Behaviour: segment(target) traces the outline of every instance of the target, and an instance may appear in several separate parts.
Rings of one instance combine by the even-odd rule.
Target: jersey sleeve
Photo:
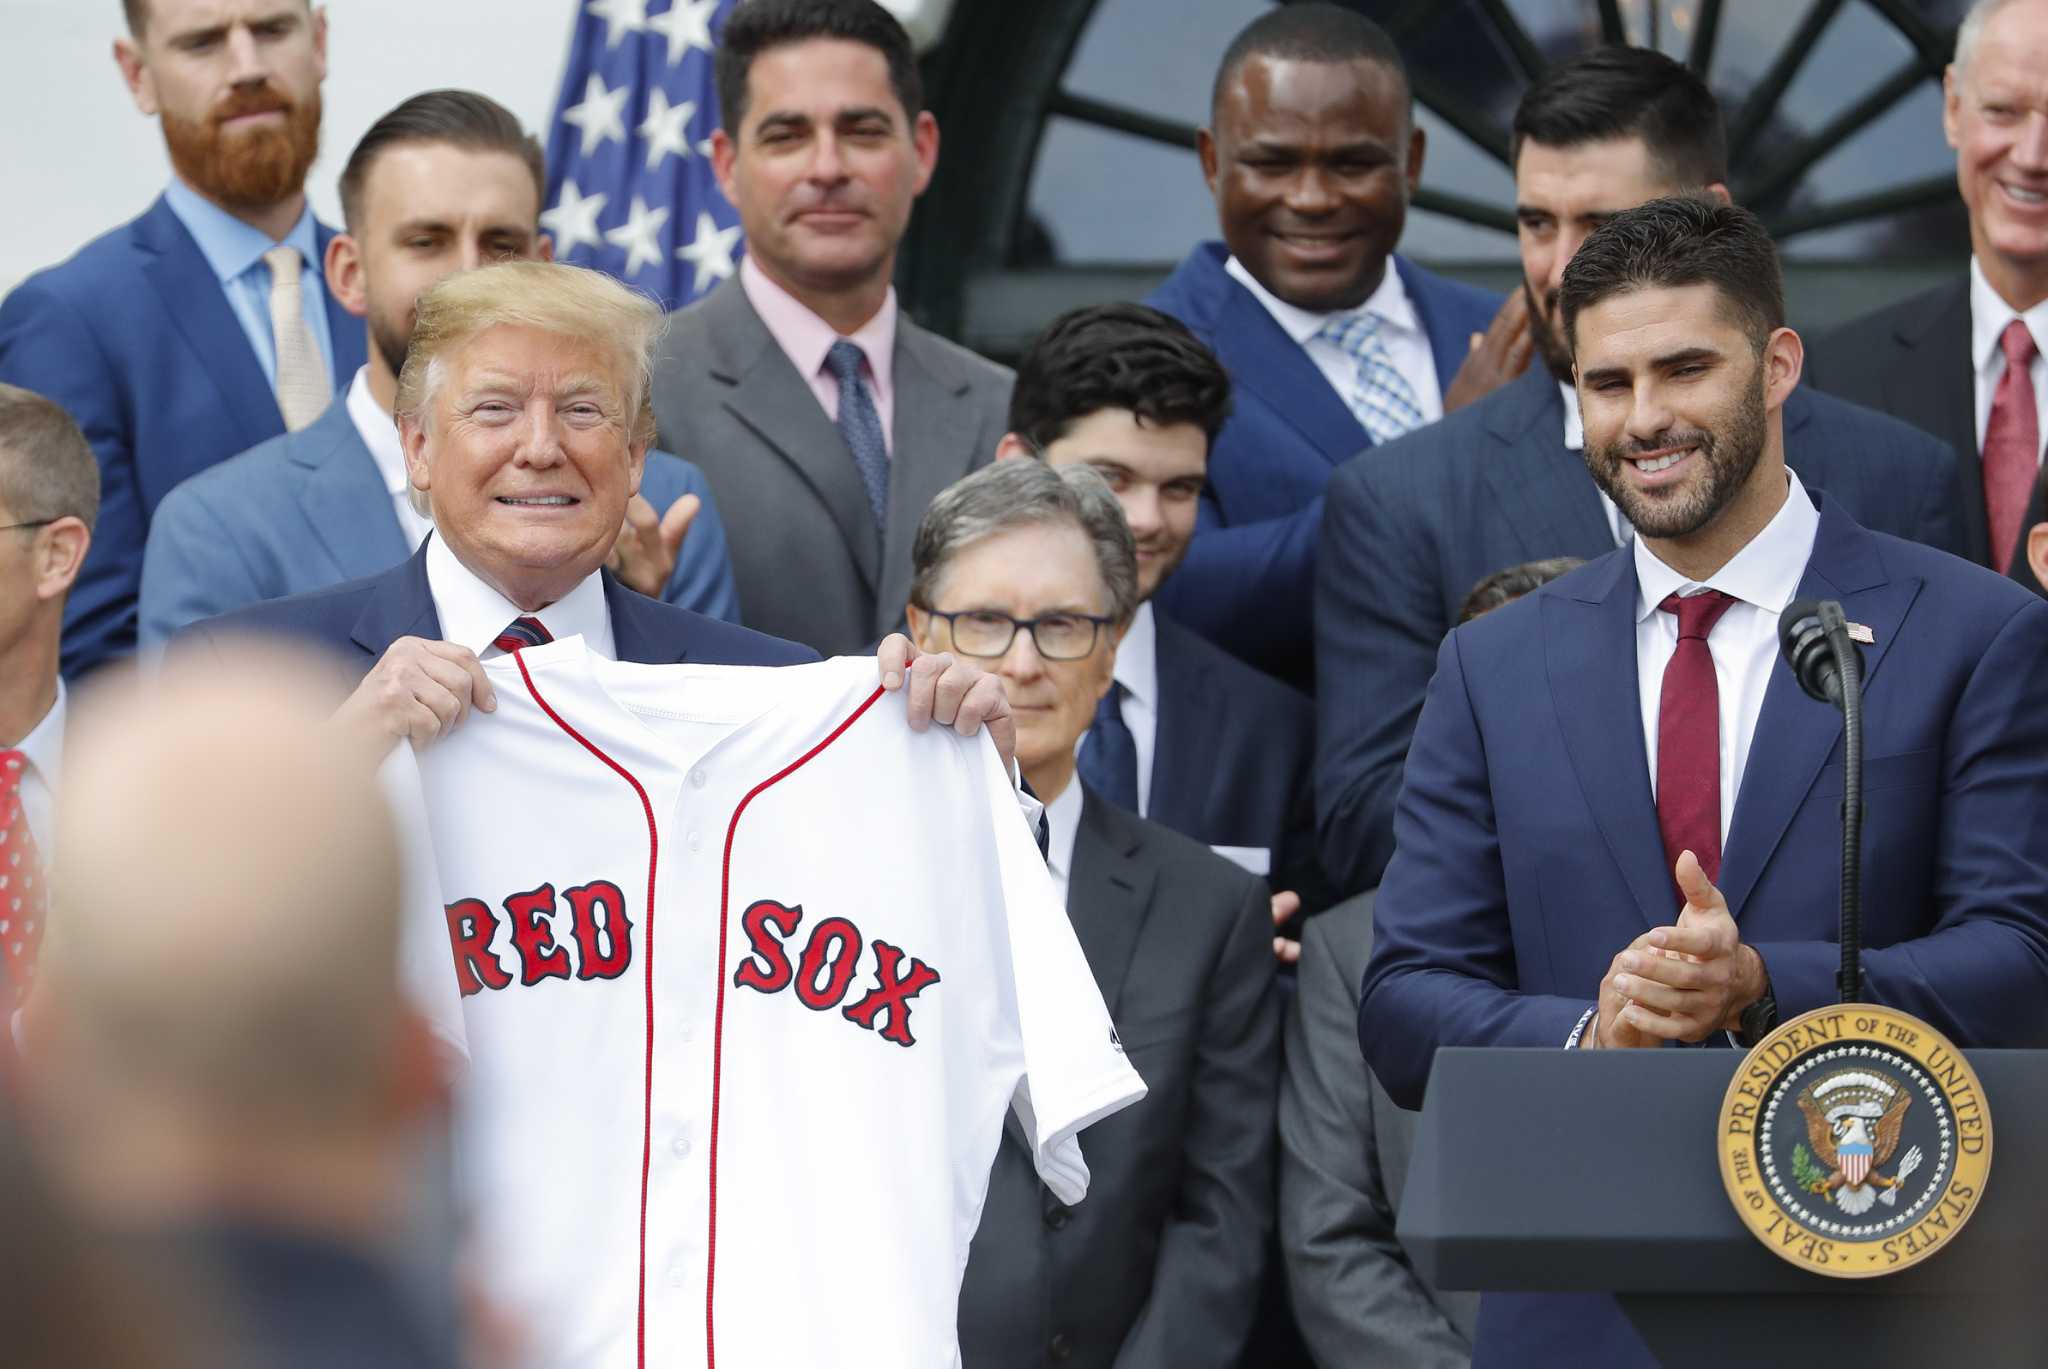
[[[1127,1060],[1108,1011],[1031,832],[1018,815],[1017,797],[990,741],[983,771],[992,826],[1024,1069],[1010,1103],[1032,1144],[1037,1174],[1060,1201],[1071,1205],[1085,1198],[1089,1175],[1077,1134],[1087,1126],[1145,1097],[1146,1085]]]
[[[466,1072],[469,1056],[458,981],[455,973],[422,779],[412,747],[402,742],[395,746],[379,769],[378,780],[396,826],[402,866],[399,973],[406,998],[426,1022],[442,1052],[444,1072],[452,1080]]]

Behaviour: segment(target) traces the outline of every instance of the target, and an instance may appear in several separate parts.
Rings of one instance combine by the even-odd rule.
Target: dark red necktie
[[[20,790],[28,763],[23,751],[0,749],[0,1010],[9,1011],[20,1005],[32,980],[47,907],[47,892],[37,846],[28,824]],[[0,1011],[0,1035],[4,1035],[5,1011]],[[8,1047],[0,1040],[0,1052]]]
[[[499,650],[509,653],[515,653],[525,647],[543,645],[553,640],[547,628],[538,618],[528,615],[522,615],[509,624],[494,640],[494,644]]]
[[[1982,472],[1990,541],[1991,564],[2006,573],[2018,543],[2023,519],[2037,476],[2041,450],[2037,408],[2030,367],[2038,349],[2023,320],[2014,318],[2000,338],[2007,363],[1995,389],[1986,425],[1982,456]]]
[[[1668,595],[1659,608],[1677,616],[1680,637],[1663,675],[1659,710],[1656,807],[1669,872],[1682,851],[1692,849],[1708,879],[1718,881],[1721,855],[1720,741],[1717,678],[1707,639],[1718,619],[1737,601],[1723,592],[1709,590],[1690,596]]]

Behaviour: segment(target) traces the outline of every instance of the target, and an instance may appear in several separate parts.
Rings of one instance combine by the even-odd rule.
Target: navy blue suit
[[[299,432],[283,434],[191,478],[165,498],[150,528],[141,579],[139,632],[143,645],[157,644],[185,626],[254,603],[357,579],[389,568],[408,557],[407,542],[383,479],[341,396],[318,419]],[[706,480],[693,465],[665,452],[648,453],[640,490],[659,515],[685,493],[705,501],[688,529],[662,599],[729,622],[738,622],[738,603],[724,530]]]
[[[1410,752],[1395,823],[1397,845],[1376,902],[1376,945],[1364,979],[1358,1031],[1367,1062],[1398,1104],[1418,1106],[1438,1046],[1561,1047],[1620,950],[1677,912],[1650,787],[1635,666],[1636,578],[1632,553],[1619,550],[1455,631],[1444,641]],[[1827,497],[1798,596],[1839,600],[1848,618],[1872,629],[1865,659],[1864,964],[1868,999],[1920,1016],[1965,1048],[2048,1045],[2048,703],[2048,604],[1986,568],[1861,527]],[[1784,1018],[1836,1001],[1841,717],[1807,696],[1779,663],[1765,693],[1725,844],[1719,884],[1744,940],[1762,956]],[[1482,1304],[1474,1361],[1483,1364],[1649,1364],[1610,1298],[1487,1295]]]
[[[1211,448],[1197,531],[1186,559],[1157,597],[1161,608],[1234,654],[1304,689],[1313,687],[1312,587],[1324,488],[1336,466],[1373,442],[1306,352],[1291,339],[1252,293],[1227,273],[1225,246],[1213,241],[1198,246],[1146,302],[1183,322],[1215,352],[1233,380],[1234,413]],[[1430,342],[1440,386],[1448,386],[1469,351],[1470,335],[1488,327],[1502,297],[1427,272],[1398,256],[1390,258]]]
[[[1311,781],[1314,716],[1310,702],[1296,690],[1256,670],[1155,610],[1158,705],[1147,818],[1207,845],[1265,848],[1270,857],[1268,880],[1273,889],[1297,891],[1312,910],[1330,901],[1315,857]]]
[[[187,628],[177,640],[203,643],[240,635],[284,637],[327,649],[342,662],[351,684],[367,674],[393,642],[404,635],[440,641],[442,632],[427,578],[424,545],[411,558],[378,575],[311,592],[259,603]],[[600,571],[617,655],[619,660],[651,664],[762,665],[798,664],[819,659],[810,649],[647,598],[621,584],[609,571]]]
[[[146,534],[158,503],[181,480],[285,430],[273,390],[210,265],[167,202],[161,196],[142,216],[90,242],[66,262],[31,276],[0,301],[0,380],[29,388],[61,404],[80,425],[98,460],[102,481],[99,517],[90,553],[67,602],[61,665],[68,678],[134,649],[137,639],[137,597]],[[365,359],[365,335],[360,323],[337,308],[329,311],[335,392],[339,394]],[[335,233],[320,225],[316,232],[322,253]]]
[[[1479,403],[1346,464],[1331,481],[1316,597],[1319,672],[1316,801],[1323,867],[1346,894],[1375,886],[1392,852],[1394,811],[1407,749],[1442,638],[1456,622],[1461,603],[1480,578],[1528,560],[1569,555],[1591,560],[1614,548],[1614,536],[1581,454],[1564,446],[1564,413],[1558,383],[1539,366]],[[1786,460],[1809,489],[1822,489],[1864,527],[1957,551],[1962,535],[1949,494],[1955,457],[1947,446],[1905,423],[1800,386],[1782,407]]]

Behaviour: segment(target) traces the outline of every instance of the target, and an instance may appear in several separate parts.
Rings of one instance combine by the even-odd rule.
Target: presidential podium
[[[1831,1279],[1801,1270],[1767,1250],[1739,1221],[1722,1185],[1716,1151],[1719,1105],[1743,1054],[1737,1050],[1583,1051],[1443,1049],[1436,1058],[1400,1211],[1398,1234],[1424,1276],[1453,1291],[1612,1292],[1666,1369],[1797,1364],[2048,1366],[2048,1051],[1968,1051],[1993,1117],[1994,1151],[1983,1201],[1949,1247],[1895,1276],[1859,1280]]]

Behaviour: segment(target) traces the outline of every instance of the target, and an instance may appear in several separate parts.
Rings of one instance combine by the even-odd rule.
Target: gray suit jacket
[[[1262,882],[1193,841],[1084,793],[1067,899],[1070,919],[1127,1053],[1149,1089],[1145,1100],[1086,1129],[1081,1145],[1092,1176],[1086,1200],[1071,1209],[1057,1202],[1037,1178],[1013,1115],[1006,1125],[961,1291],[959,1328],[963,1363],[983,1369],[1061,1364],[1176,1369],[1237,1365],[1257,1311],[1273,1210],[1273,1119],[1279,1028],[1268,894]]]
[[[145,547],[140,596],[140,639],[144,646],[162,642],[186,625],[258,603],[375,575],[407,560],[410,551],[374,461],[347,411],[345,391],[307,428],[269,440],[178,485],[160,503]],[[668,603],[736,623],[738,607],[723,527],[703,474],[667,452],[649,452],[640,491],[659,514],[685,493],[695,493],[705,501],[688,530],[662,598]]]
[[[743,617],[750,626],[830,655],[860,651],[901,624],[910,581],[912,538],[933,495],[991,458],[1006,423],[1012,373],[899,317],[893,363],[894,417],[886,536],[878,532],[853,457],[806,382],[781,350],[733,277],[704,299],[676,314],[654,369],[653,393],[660,445],[693,461],[704,471],[733,532],[732,556]]]
[[[1371,949],[1373,894],[1367,892],[1306,921],[1296,991],[1286,1022],[1285,1063],[1279,1102],[1279,1220],[1283,1258],[1298,1326],[1317,1363],[1324,1366],[1384,1366],[1388,1369],[1467,1369],[1479,1295],[1432,1290],[1412,1267],[1395,1236],[1396,1216],[1405,1186],[1417,1115],[1396,1106],[1372,1076],[1359,1053],[1357,1031],[1359,988]]]

